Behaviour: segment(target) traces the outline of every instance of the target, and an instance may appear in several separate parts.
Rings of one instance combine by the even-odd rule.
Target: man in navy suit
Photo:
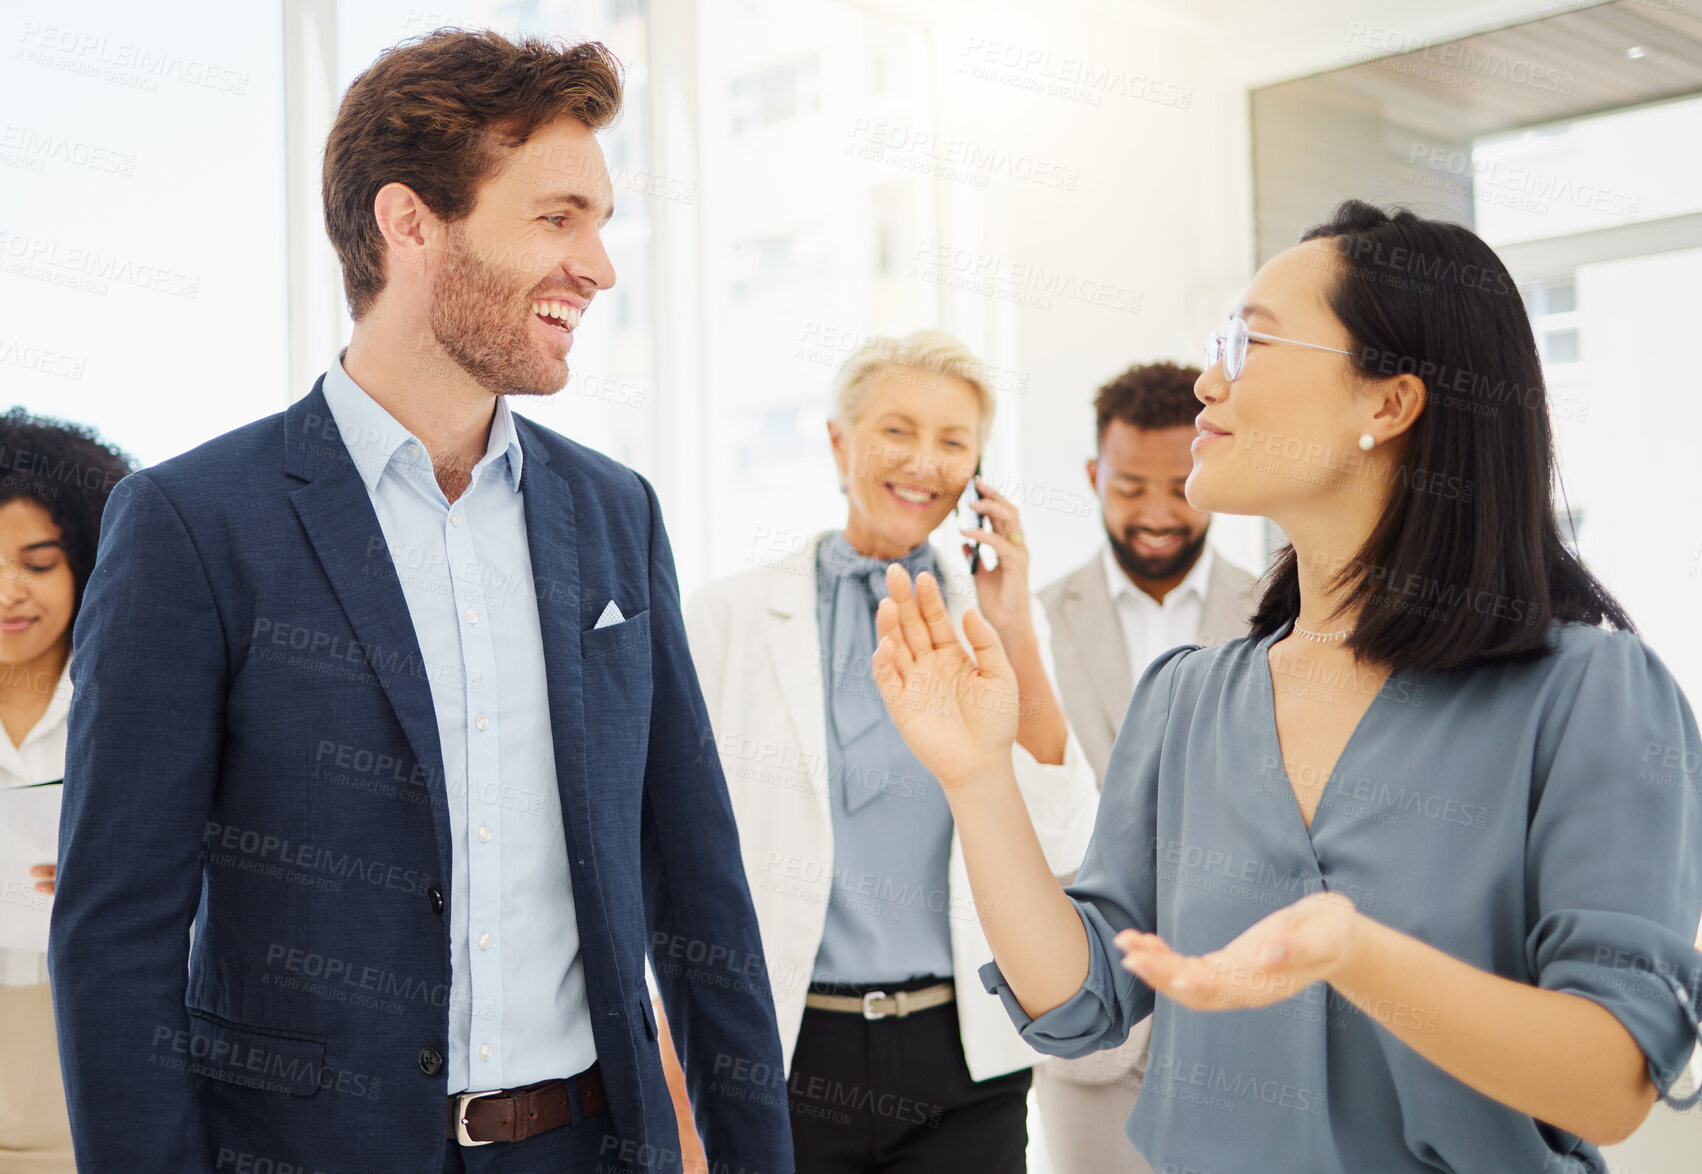
[[[558,391],[579,317],[615,276],[599,234],[612,212],[611,182],[594,135],[620,108],[619,66],[604,50],[456,31],[391,50],[350,86],[325,150],[325,215],[356,324],[350,346],[294,406],[122,481],[113,495],[74,637],[74,687],[50,965],[78,1166],[84,1174],[383,1174],[679,1170],[681,1160],[644,972],[652,955],[713,1170],[789,1174],[793,1165],[774,1012],[729,802],[683,630],[672,558],[654,490],[639,474],[510,412],[507,396]]]

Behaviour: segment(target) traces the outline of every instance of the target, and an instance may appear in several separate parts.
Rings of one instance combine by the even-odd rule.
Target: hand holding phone
[[[989,528],[990,522],[986,515],[976,511],[968,504],[979,499],[980,495],[977,483],[982,474],[981,465],[978,461],[975,471],[959,504],[959,510],[968,510],[972,520],[968,527],[982,529]],[[978,573],[981,567],[980,543],[971,543],[969,555],[969,571],[972,576]]]

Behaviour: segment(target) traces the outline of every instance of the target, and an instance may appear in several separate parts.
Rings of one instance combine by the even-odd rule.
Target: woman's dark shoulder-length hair
[[[1382,515],[1354,559],[1333,571],[1347,592],[1339,614],[1362,607],[1347,646],[1358,658],[1402,670],[1441,671],[1487,661],[1542,656],[1555,619],[1635,630],[1623,608],[1563,543],[1555,510],[1555,454],[1541,362],[1522,300],[1507,269],[1487,244],[1463,226],[1349,200],[1301,239],[1331,238],[1336,246],[1340,269],[1328,303],[1353,340],[1353,364],[1369,379],[1411,372],[1424,382],[1427,402],[1409,432],[1403,460],[1383,473],[1391,489]],[[1300,600],[1295,550],[1288,545],[1267,575],[1251,627],[1255,640],[1270,635],[1298,615]]]
[[[103,511],[114,486],[136,467],[130,456],[100,440],[95,430],[80,425],[33,415],[16,406],[0,417],[0,506],[17,498],[30,499],[46,511],[59,530],[75,586],[73,622],[95,562]]]

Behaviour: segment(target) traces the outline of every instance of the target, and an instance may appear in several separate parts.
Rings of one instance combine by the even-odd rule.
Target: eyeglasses
[[[1225,379],[1232,381],[1239,377],[1244,367],[1249,338],[1265,342],[1284,343],[1351,356],[1354,352],[1279,337],[1249,330],[1246,321],[1237,315],[1231,318],[1227,334],[1214,332],[1208,338],[1205,349],[1206,364],[1208,368],[1221,360]]]

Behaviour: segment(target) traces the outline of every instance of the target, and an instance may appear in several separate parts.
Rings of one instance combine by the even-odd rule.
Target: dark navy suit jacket
[[[439,1171],[445,1141],[450,841],[443,770],[430,689],[394,564],[365,488],[318,387],[292,407],[119,482],[104,515],[99,553],[74,631],[73,686],[50,966],[76,1156],[81,1174],[168,1174],[265,1169],[344,1174]],[[644,974],[650,949],[711,1162],[730,1172],[789,1174],[793,1162],[783,1086],[761,1076],[784,1072],[772,1003],[729,799],[683,630],[672,558],[653,488],[632,470],[516,415],[524,459],[522,494],[540,619],[559,789],[593,1033],[611,1108],[599,1147],[607,1170],[677,1170],[681,1162]],[[627,618],[615,626],[593,627],[610,599]]]

